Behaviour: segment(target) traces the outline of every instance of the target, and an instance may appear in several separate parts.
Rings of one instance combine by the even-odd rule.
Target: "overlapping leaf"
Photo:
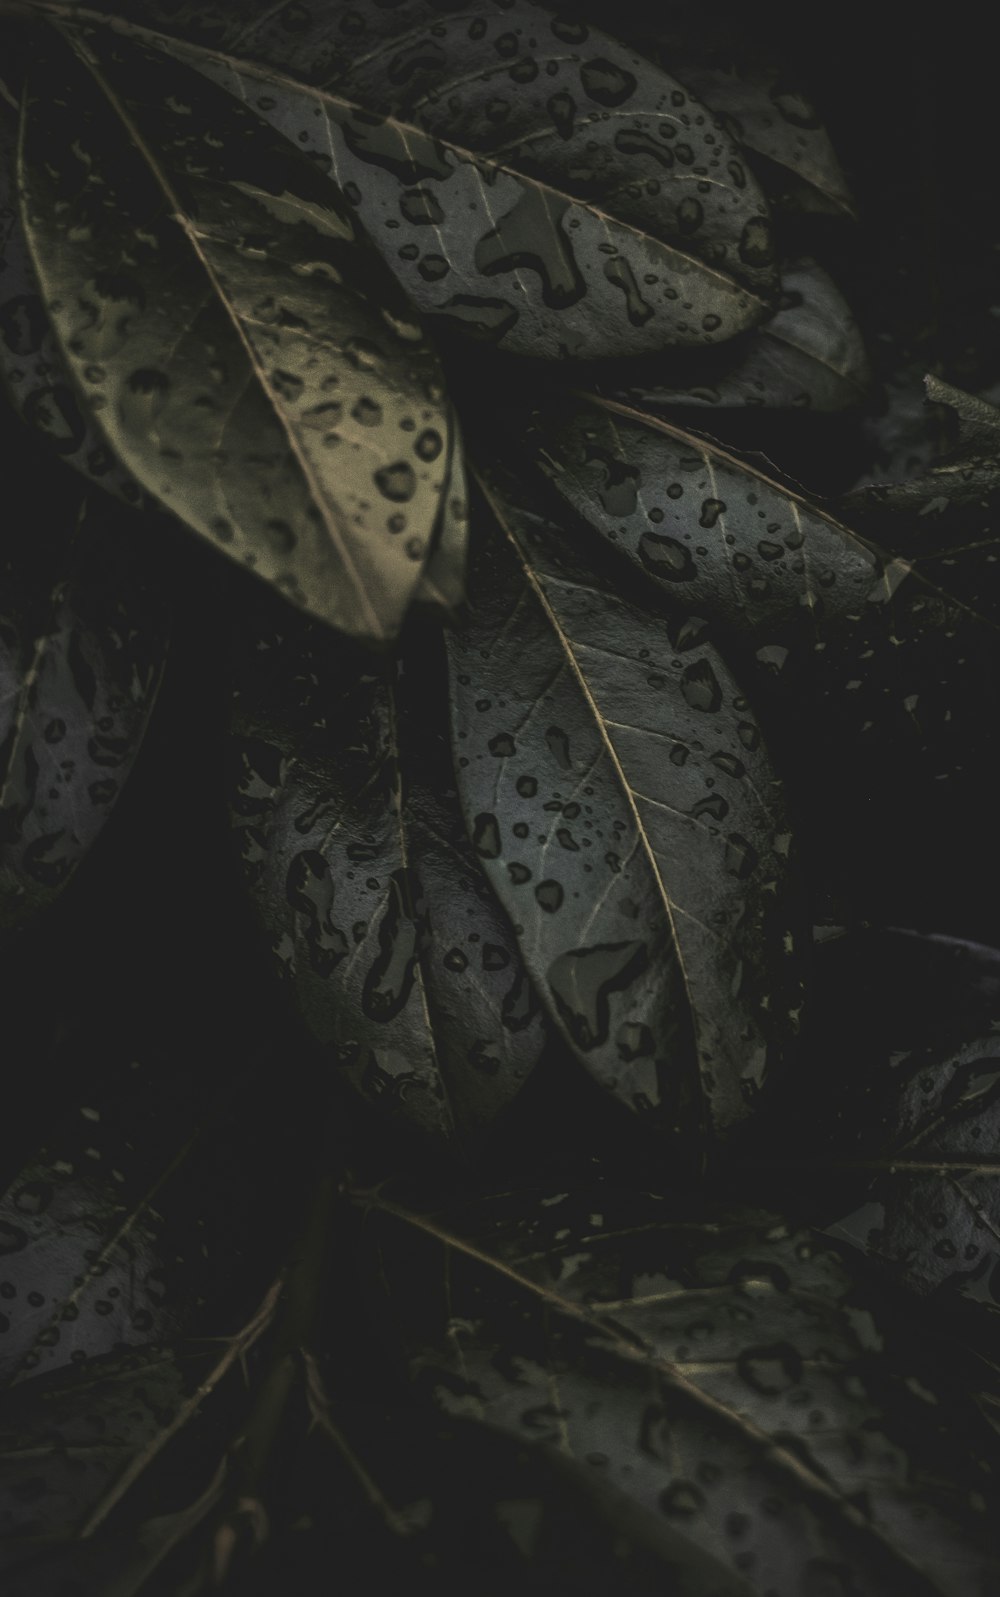
[[[133,506],[140,503],[141,491],[131,476],[123,470],[94,420],[83,410],[41,300],[19,214],[15,184],[16,144],[16,119],[6,105],[0,104],[0,381],[18,414],[56,453],[101,486]]]
[[[135,541],[135,523],[109,499],[97,498],[86,508],[60,474],[48,488],[37,480],[49,467],[22,439],[23,470],[11,469],[12,491],[22,484],[21,512],[32,525],[11,527],[0,565],[3,580],[0,601],[0,928],[25,921],[57,896],[104,827],[137,754],[161,681],[169,632],[168,607]]]
[[[410,312],[361,239],[354,219],[333,187],[254,115],[181,64],[172,64],[132,42],[101,34],[84,46],[59,45],[29,86],[23,120],[20,179],[26,232],[46,309],[85,401],[122,463],[167,507],[297,603],[352,635],[383,639],[394,634],[420,581],[446,486],[450,424],[436,365]]]
[[[491,495],[498,525],[481,539],[472,559],[470,625],[449,637],[453,721],[460,793],[477,852],[515,926],[525,959],[557,1023],[597,1081],[667,1128],[730,1130],[749,1114],[767,1076],[788,1053],[800,1009],[796,898],[782,798],[753,714],[695,617],[668,622],[599,588],[552,524],[537,516],[511,483]]]
[[[593,1471],[599,1490],[625,1494],[642,1514],[668,1525],[754,1593],[832,1590],[877,1597],[886,1592],[986,1597],[998,1577],[989,1519],[979,1493],[989,1474],[990,1439],[974,1413],[945,1408],[920,1356],[907,1368],[828,1247],[763,1215],[705,1223],[674,1221],[662,1200],[595,1191],[584,1194],[548,1193],[425,1209],[360,1195],[374,1290],[385,1302],[416,1389],[446,1412],[480,1422]]]
[[[228,88],[305,148],[335,176],[412,301],[424,313],[507,350],[546,357],[620,355],[677,345],[703,346],[730,337],[760,321],[774,295],[776,280],[767,206],[741,155],[712,116],[672,78],[614,40],[530,3],[482,6],[473,18],[421,0],[388,9],[365,0],[345,13],[260,5],[211,33],[231,55],[212,55],[196,45],[164,42],[164,48]]]
[[[790,263],[782,272],[782,292],[777,312],[751,334],[713,350],[703,350],[684,358],[676,353],[653,372],[648,362],[621,381],[596,369],[594,379],[601,391],[631,404],[650,416],[667,418],[678,407],[758,407],[835,411],[859,404],[870,380],[863,339],[847,304],[829,275],[810,259]]]
[[[710,625],[713,638],[730,640],[757,692],[799,709],[814,726],[820,703],[827,731],[843,730],[855,747],[875,748],[891,736],[899,750],[911,748],[940,774],[968,758],[968,726],[976,725],[976,738],[989,738],[989,681],[997,659],[998,629],[944,584],[913,570],[911,560],[878,549],[794,489],[729,454],[709,439],[610,400],[565,397],[533,412],[529,429],[521,411],[510,429],[512,458],[523,460],[530,453],[560,499],[675,608],[695,611]]]
[[[338,1074],[371,1101],[436,1137],[474,1142],[518,1091],[538,1060],[546,1038],[538,1005],[510,930],[466,837],[444,727],[435,731],[431,696],[444,685],[423,670],[416,646],[401,668],[373,674],[316,631],[281,634],[265,628],[243,662],[237,706],[233,814],[246,871],[269,934],[276,966],[292,987],[296,1007]]]

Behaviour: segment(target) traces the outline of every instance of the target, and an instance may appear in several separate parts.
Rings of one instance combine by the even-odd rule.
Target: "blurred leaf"
[[[161,680],[170,632],[166,601],[136,544],[132,515],[102,496],[85,505],[60,476],[49,485],[30,446],[23,460],[21,515],[32,505],[31,527],[14,528],[0,559],[0,930],[21,924],[56,898],[103,829],[139,750]],[[18,461],[11,460],[11,477],[18,482]]]
[[[0,102],[0,382],[18,415],[60,456],[106,490],[134,507],[142,503],[142,491],[129,473],[124,471],[94,420],[83,411],[41,299],[19,213],[16,192],[16,117]]]
[[[29,87],[23,121],[21,179],[25,228],[45,304],[76,382],[118,456],[150,492],[219,547],[270,581],[287,597],[351,635],[379,639],[394,635],[422,574],[444,487],[450,423],[435,362],[408,308],[363,241],[335,189],[253,114],[188,69],[127,40],[103,34],[57,49]]]
[[[526,963],[562,1032],[597,1081],[697,1149],[700,1131],[729,1132],[750,1113],[766,1079],[790,1051],[802,1000],[796,941],[798,907],[782,796],[751,710],[695,617],[669,622],[613,595],[575,561],[571,544],[515,484],[503,481],[488,492],[495,527],[475,547],[470,577],[471,623],[448,637],[458,783],[471,835],[488,876],[514,922]]]
[[[161,48],[222,84],[308,151],[334,176],[413,303],[424,315],[512,352],[546,357],[619,355],[726,339],[760,321],[774,297],[776,282],[767,205],[744,161],[713,118],[668,75],[610,38],[524,0],[511,7],[484,7],[472,21],[421,0],[388,10],[373,0],[361,0],[335,24],[326,10],[276,9],[260,1],[212,33],[229,55],[208,53],[201,46],[160,39]],[[183,32],[188,16],[166,22]]]
[[[625,1494],[644,1516],[663,1522],[757,1593],[786,1591],[986,1597],[997,1577],[995,1542],[981,1493],[989,1478],[990,1437],[975,1411],[927,1373],[926,1360],[889,1341],[829,1246],[768,1216],[722,1217],[712,1223],[674,1220],[662,1199],[597,1190],[584,1193],[513,1194],[422,1209],[359,1193],[372,1280],[416,1392],[445,1411],[506,1432],[544,1453],[560,1453],[593,1472],[601,1490]]]

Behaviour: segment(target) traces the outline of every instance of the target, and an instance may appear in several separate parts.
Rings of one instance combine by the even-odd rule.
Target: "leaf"
[[[775,205],[786,211],[858,218],[851,191],[823,122],[803,87],[774,64],[727,56],[689,64],[687,60],[677,70],[683,84],[719,118],[730,137],[748,151],[756,175]],[[661,47],[653,56],[669,67],[675,54]]]
[[[454,738],[463,808],[484,869],[515,925],[527,967],[564,1035],[594,1077],[630,1105],[699,1144],[701,1131],[729,1132],[752,1111],[757,1095],[790,1048],[801,1004],[796,945],[797,909],[783,802],[752,712],[694,616],[672,624],[614,596],[577,565],[557,529],[505,483],[488,494],[498,525],[474,550],[470,577],[471,625],[448,636]]]
[[[770,723],[790,745],[800,778],[807,775],[798,740],[815,735],[822,764],[832,748],[843,769],[823,778],[839,787],[847,760],[906,756],[936,777],[966,763],[971,741],[990,737],[997,626],[941,583],[862,537],[790,486],[729,454],[712,440],[597,395],[552,399],[529,415],[514,410],[505,425],[508,459],[533,458],[558,502],[577,515],[679,613],[702,616],[713,639],[733,648],[755,702],[781,706],[781,720]]]
[[[231,57],[165,38],[159,44],[246,100],[332,173],[415,306],[427,317],[508,351],[546,357],[624,355],[677,345],[702,346],[742,332],[766,315],[776,284],[767,205],[739,154],[709,114],[672,78],[611,39],[528,2],[482,10],[472,21],[417,0],[402,12],[363,0],[349,11],[346,33],[323,10],[286,12],[261,4],[226,27],[219,39]]]
[[[129,473],[123,470],[95,422],[82,412],[73,383],[42,303],[20,217],[15,187],[16,121],[0,103],[0,382],[19,417],[68,463],[127,504],[139,506],[143,493]]]
[[[169,1514],[161,1514],[107,1536],[103,1523],[121,1503],[142,1488],[168,1448],[191,1440],[186,1432],[221,1386],[236,1386],[235,1366],[241,1366],[273,1322],[279,1290],[275,1283],[246,1325],[214,1350],[195,1353],[169,1348],[105,1356],[81,1369],[71,1368],[21,1387],[7,1403],[0,1438],[0,1478],[8,1481],[0,1560],[11,1597],[48,1597],[67,1590],[67,1578],[82,1579],[108,1597],[133,1597],[147,1589],[146,1580],[219,1501],[226,1468],[217,1469],[191,1504]],[[177,1484],[159,1469],[159,1487],[175,1494]],[[197,1481],[204,1467],[197,1455],[185,1461]],[[200,1439],[212,1446],[211,1430]]]
[[[532,413],[530,434],[519,416],[520,430],[556,494],[665,594],[722,626],[735,638],[759,641],[767,628],[799,619],[814,641],[817,626],[825,620],[859,617],[867,605],[882,603],[906,575],[905,567],[887,573],[876,551],[802,496],[727,453],[714,442],[665,420],[600,396],[572,396]]]
[[[465,834],[444,727],[436,728],[432,704],[442,685],[422,668],[417,646],[403,656],[402,667],[372,674],[316,629],[291,633],[266,626],[243,646],[235,729],[232,814],[246,873],[270,940],[274,965],[291,989],[296,1008],[337,1074],[372,1103],[432,1136],[472,1149],[532,1072],[546,1043],[539,1008],[513,937]]]
[[[300,1591],[318,1594],[330,1565],[368,1580],[417,1585],[449,1597],[474,1589],[486,1597],[506,1597],[513,1588],[532,1597],[557,1589],[599,1597],[612,1586],[636,1597],[661,1597],[665,1589],[679,1597],[748,1597],[742,1580],[728,1576],[663,1521],[657,1523],[637,1512],[625,1497],[605,1491],[594,1470],[563,1456],[521,1446],[512,1436],[414,1405],[392,1408],[336,1401],[315,1406],[314,1443],[301,1464],[299,1532],[291,1528],[273,1547],[271,1569]]]
[[[964,393],[930,374],[924,379],[927,401],[949,415],[958,438],[918,476],[895,482],[881,482],[857,487],[843,499],[844,510],[866,534],[909,559],[916,570],[958,594],[964,602],[996,621],[1000,619],[1000,590],[996,570],[1000,554],[1000,543],[994,530],[997,504],[1000,499],[1000,409],[975,395]]]
[[[714,7],[709,17],[700,4],[680,4],[675,2],[664,15],[644,4],[616,9],[616,29],[639,49],[671,71],[719,117],[730,136],[745,148],[760,182],[776,204],[786,211],[856,218],[854,200],[828,134],[801,80],[801,62],[789,49],[788,19],[777,13],[762,16],[737,4]],[[584,6],[586,14],[601,15],[600,4]]]
[[[57,897],[105,826],[139,750],[161,681],[169,633],[169,613],[162,593],[134,543],[135,529],[128,514],[106,498],[85,506],[59,478],[49,486],[33,449],[25,453],[22,504],[36,507],[31,531],[9,539],[0,567],[3,579],[0,603],[0,928],[6,930],[27,920]],[[18,469],[12,460],[15,500]]]
[[[462,448],[456,428],[452,429],[452,456],[449,475],[427,563],[417,590],[415,602],[452,617],[464,600],[468,542],[468,490]]]
[[[213,543],[272,583],[287,597],[352,636],[379,639],[394,635],[421,576],[441,500],[450,426],[437,367],[418,326],[361,238],[335,189],[249,111],[178,63],[166,74],[162,56],[105,33],[83,45],[61,46],[29,92],[23,119],[21,179],[25,228],[48,313],[85,401],[124,464],[151,493]]]
[[[276,1132],[267,1111],[273,1082],[255,1083],[246,1070],[236,1086],[205,1078],[205,1069],[159,1059],[146,1048],[136,1061],[134,1040],[103,1087],[79,1084],[70,1109],[52,1119],[43,1144],[15,1171],[0,1199],[0,1251],[4,1260],[0,1292],[0,1384],[11,1386],[119,1352],[178,1340],[248,1313],[261,1290],[261,1276],[280,1262],[272,1257],[289,1201],[294,1201],[303,1136]],[[261,1192],[258,1173],[266,1157],[269,1182]],[[57,1077],[52,1059],[38,1067]]]
[[[1000,1302],[1000,1035],[991,1032],[952,1048],[918,1048],[893,1060],[890,1083],[884,1082],[870,1123],[857,1127],[857,1155],[844,1160],[848,1167],[856,1161],[857,1205],[827,1225],[828,1234],[859,1248],[887,1272],[894,1283],[943,1303],[960,1296],[996,1314]]]
[[[653,416],[668,420],[675,407],[705,407],[756,406],[834,411],[857,405],[864,398],[870,377],[862,335],[843,297],[828,274],[810,259],[793,262],[782,271],[782,294],[776,314],[752,333],[713,350],[700,350],[686,361],[675,354],[668,369],[663,361],[654,376],[647,370],[621,382],[594,373],[598,389]]]
[[[970,503],[982,507],[986,498],[1000,488],[1000,410],[990,402],[955,387],[930,373],[923,378],[927,404],[948,407],[957,426],[957,443],[932,462],[922,476],[899,482],[866,484],[844,497],[847,506],[862,509],[883,505],[897,511],[908,510],[922,516],[939,514],[953,505],[960,506]]]
[[[416,1393],[446,1412],[510,1434],[527,1446],[594,1470],[596,1489],[626,1495],[640,1514],[670,1528],[756,1592],[829,1592],[986,1595],[997,1575],[995,1548],[980,1488],[989,1478],[990,1439],[970,1406],[959,1404],[918,1348],[889,1339],[827,1244],[766,1216],[677,1221],[662,1199],[596,1190],[519,1195],[421,1208],[359,1193],[373,1291],[381,1297]]]

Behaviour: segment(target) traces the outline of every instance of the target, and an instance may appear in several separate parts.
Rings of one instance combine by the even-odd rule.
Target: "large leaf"
[[[677,354],[651,371],[647,362],[623,380],[595,372],[595,381],[603,392],[631,403],[649,415],[669,417],[677,407],[757,407],[834,411],[856,405],[863,399],[869,380],[867,358],[860,330],[833,280],[815,262],[805,259],[792,262],[782,270],[782,292],[777,313],[752,333],[713,350],[702,350],[685,358]]]
[[[292,990],[296,1007],[338,1074],[370,1101],[436,1137],[473,1145],[519,1089],[536,1064],[545,1042],[539,1007],[508,924],[466,837],[444,725],[435,727],[430,701],[445,685],[421,664],[422,639],[396,668],[373,674],[315,627],[285,631],[266,624],[253,637],[240,666],[235,730],[233,816],[247,875],[269,936],[275,965]]]
[[[331,184],[254,115],[180,63],[165,72],[163,58],[104,33],[88,43],[53,47],[52,59],[30,81],[23,121],[20,177],[25,228],[45,305],[77,384],[116,453],[146,489],[220,548],[274,584],[287,597],[351,635],[380,639],[394,634],[420,580],[446,485],[450,426],[436,365],[409,310],[361,238],[355,221]]]
[[[22,514],[34,505],[31,529],[14,527],[0,562],[3,580],[0,602],[0,928],[24,921],[57,896],[102,830],[138,752],[162,676],[170,623],[165,600],[136,543],[133,516],[101,497],[84,507],[60,473],[50,486],[39,480],[49,468],[28,443],[23,472],[12,469],[12,503],[20,480]]]
[[[970,1404],[962,1405],[924,1351],[889,1339],[828,1246],[765,1215],[701,1222],[674,1219],[663,1200],[596,1189],[420,1207],[359,1194],[374,1294],[385,1299],[393,1335],[416,1389],[445,1412],[474,1420],[593,1470],[596,1490],[625,1495],[641,1514],[672,1529],[756,1593],[849,1592],[854,1596],[987,1597],[998,1577],[995,1544],[981,1492],[989,1481],[990,1438]]]
[[[750,708],[695,617],[672,624],[612,595],[576,564],[566,542],[507,485],[491,499],[497,525],[480,537],[470,572],[471,624],[449,636],[454,735],[462,804],[483,865],[514,923],[526,962],[562,1032],[600,1083],[668,1128],[729,1130],[749,1114],[768,1074],[787,1054],[801,1007],[796,937],[798,913],[782,798]]]
[[[739,1576],[728,1576],[668,1524],[638,1513],[625,1497],[605,1491],[591,1468],[564,1455],[524,1448],[516,1438],[419,1404],[363,1403],[350,1395],[341,1370],[328,1358],[329,1385],[321,1377],[318,1361],[310,1360],[310,1402],[313,1430],[275,1524],[275,1503],[269,1504],[275,1533],[260,1586],[266,1591],[283,1582],[309,1597],[327,1590],[330,1568],[356,1577],[361,1589],[408,1588],[453,1597],[475,1590],[487,1597],[508,1597],[512,1591],[538,1597],[556,1590],[601,1597],[611,1588],[647,1597],[748,1597]]]
[[[1000,633],[936,572],[937,581],[861,537],[829,512],[757,465],[739,460],[708,438],[608,399],[554,395],[527,420],[522,409],[512,413],[508,426],[512,459],[532,455],[555,495],[612,549],[677,611],[702,616],[716,640],[730,639],[754,697],[781,705],[782,737],[818,736],[844,759],[908,751],[937,777],[968,762],[971,726],[977,741],[991,736],[992,690]]]
[[[42,436],[63,459],[128,504],[137,505],[141,500],[141,490],[128,472],[124,471],[93,418],[84,413],[41,299],[19,213],[15,182],[16,152],[16,117],[0,102],[0,382],[23,421]]]
[[[505,350],[540,356],[629,354],[676,345],[704,346],[743,331],[764,316],[776,287],[767,205],[743,161],[714,118],[671,77],[611,39],[529,3],[483,5],[472,20],[422,0],[389,8],[364,0],[341,18],[300,7],[278,11],[261,2],[214,34],[232,55],[213,54],[195,45],[164,42],[164,47],[246,100],[332,171],[416,307]]]

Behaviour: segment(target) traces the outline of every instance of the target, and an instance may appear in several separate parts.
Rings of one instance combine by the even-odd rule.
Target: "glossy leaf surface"
[[[667,1524],[757,1593],[839,1589],[859,1594],[986,1594],[997,1575],[990,1528],[975,1486],[989,1451],[989,1436],[971,1411],[963,1432],[921,1374],[916,1383],[899,1364],[901,1354],[857,1296],[830,1247],[765,1215],[700,1222],[675,1221],[662,1200],[596,1191],[537,1194],[527,1207],[518,1195],[429,1211],[379,1198],[360,1198],[374,1282],[385,1296],[414,1386],[446,1412],[474,1419],[592,1468],[605,1491],[624,1493],[641,1512]]]
[[[443,684],[427,681],[415,646],[413,663],[375,675],[317,631],[283,633],[265,629],[246,652],[236,709],[232,813],[247,876],[269,935],[274,962],[294,995],[294,1003],[337,1074],[370,1101],[437,1138],[474,1142],[517,1092],[538,1061],[545,1039],[538,1005],[507,922],[466,837],[444,728],[428,724],[428,697]]]
[[[460,790],[473,841],[498,895],[512,917],[527,963],[563,1032],[593,1075],[627,1102],[675,1127],[687,1120],[726,1132],[749,1113],[767,1075],[786,1054],[797,1023],[796,905],[782,798],[750,708],[695,617],[671,625],[597,586],[553,525],[506,491],[490,493],[497,524],[472,555],[470,626],[449,638],[453,724]]]
[[[625,354],[673,346],[712,344],[751,326],[764,315],[777,286],[767,205],[742,159],[711,115],[672,78],[614,40],[522,0],[515,6],[483,6],[472,18],[420,1],[389,10],[367,0],[337,20],[323,8],[276,12],[263,4],[244,22],[229,21],[218,40],[231,54],[213,56],[187,43],[164,47],[231,90],[306,149],[334,176],[416,307],[462,332],[514,352],[550,357]]]
[[[441,502],[450,426],[436,365],[410,312],[361,241],[355,220],[332,187],[255,116],[180,64],[165,73],[163,59],[128,41],[102,35],[85,45],[60,45],[29,93],[23,122],[21,180],[25,227],[46,308],[85,401],[119,457],[150,492],[217,546],[273,583],[286,597],[352,635],[376,639],[393,636],[420,580]]]
[[[620,384],[595,371],[595,380],[603,392],[629,403],[649,415],[669,420],[676,407],[758,407],[835,411],[856,405],[863,399],[869,382],[868,362],[861,334],[846,302],[827,272],[808,259],[791,263],[782,272],[782,291],[777,312],[752,333],[714,351],[703,351],[685,361],[675,355],[661,376],[648,371]]]

